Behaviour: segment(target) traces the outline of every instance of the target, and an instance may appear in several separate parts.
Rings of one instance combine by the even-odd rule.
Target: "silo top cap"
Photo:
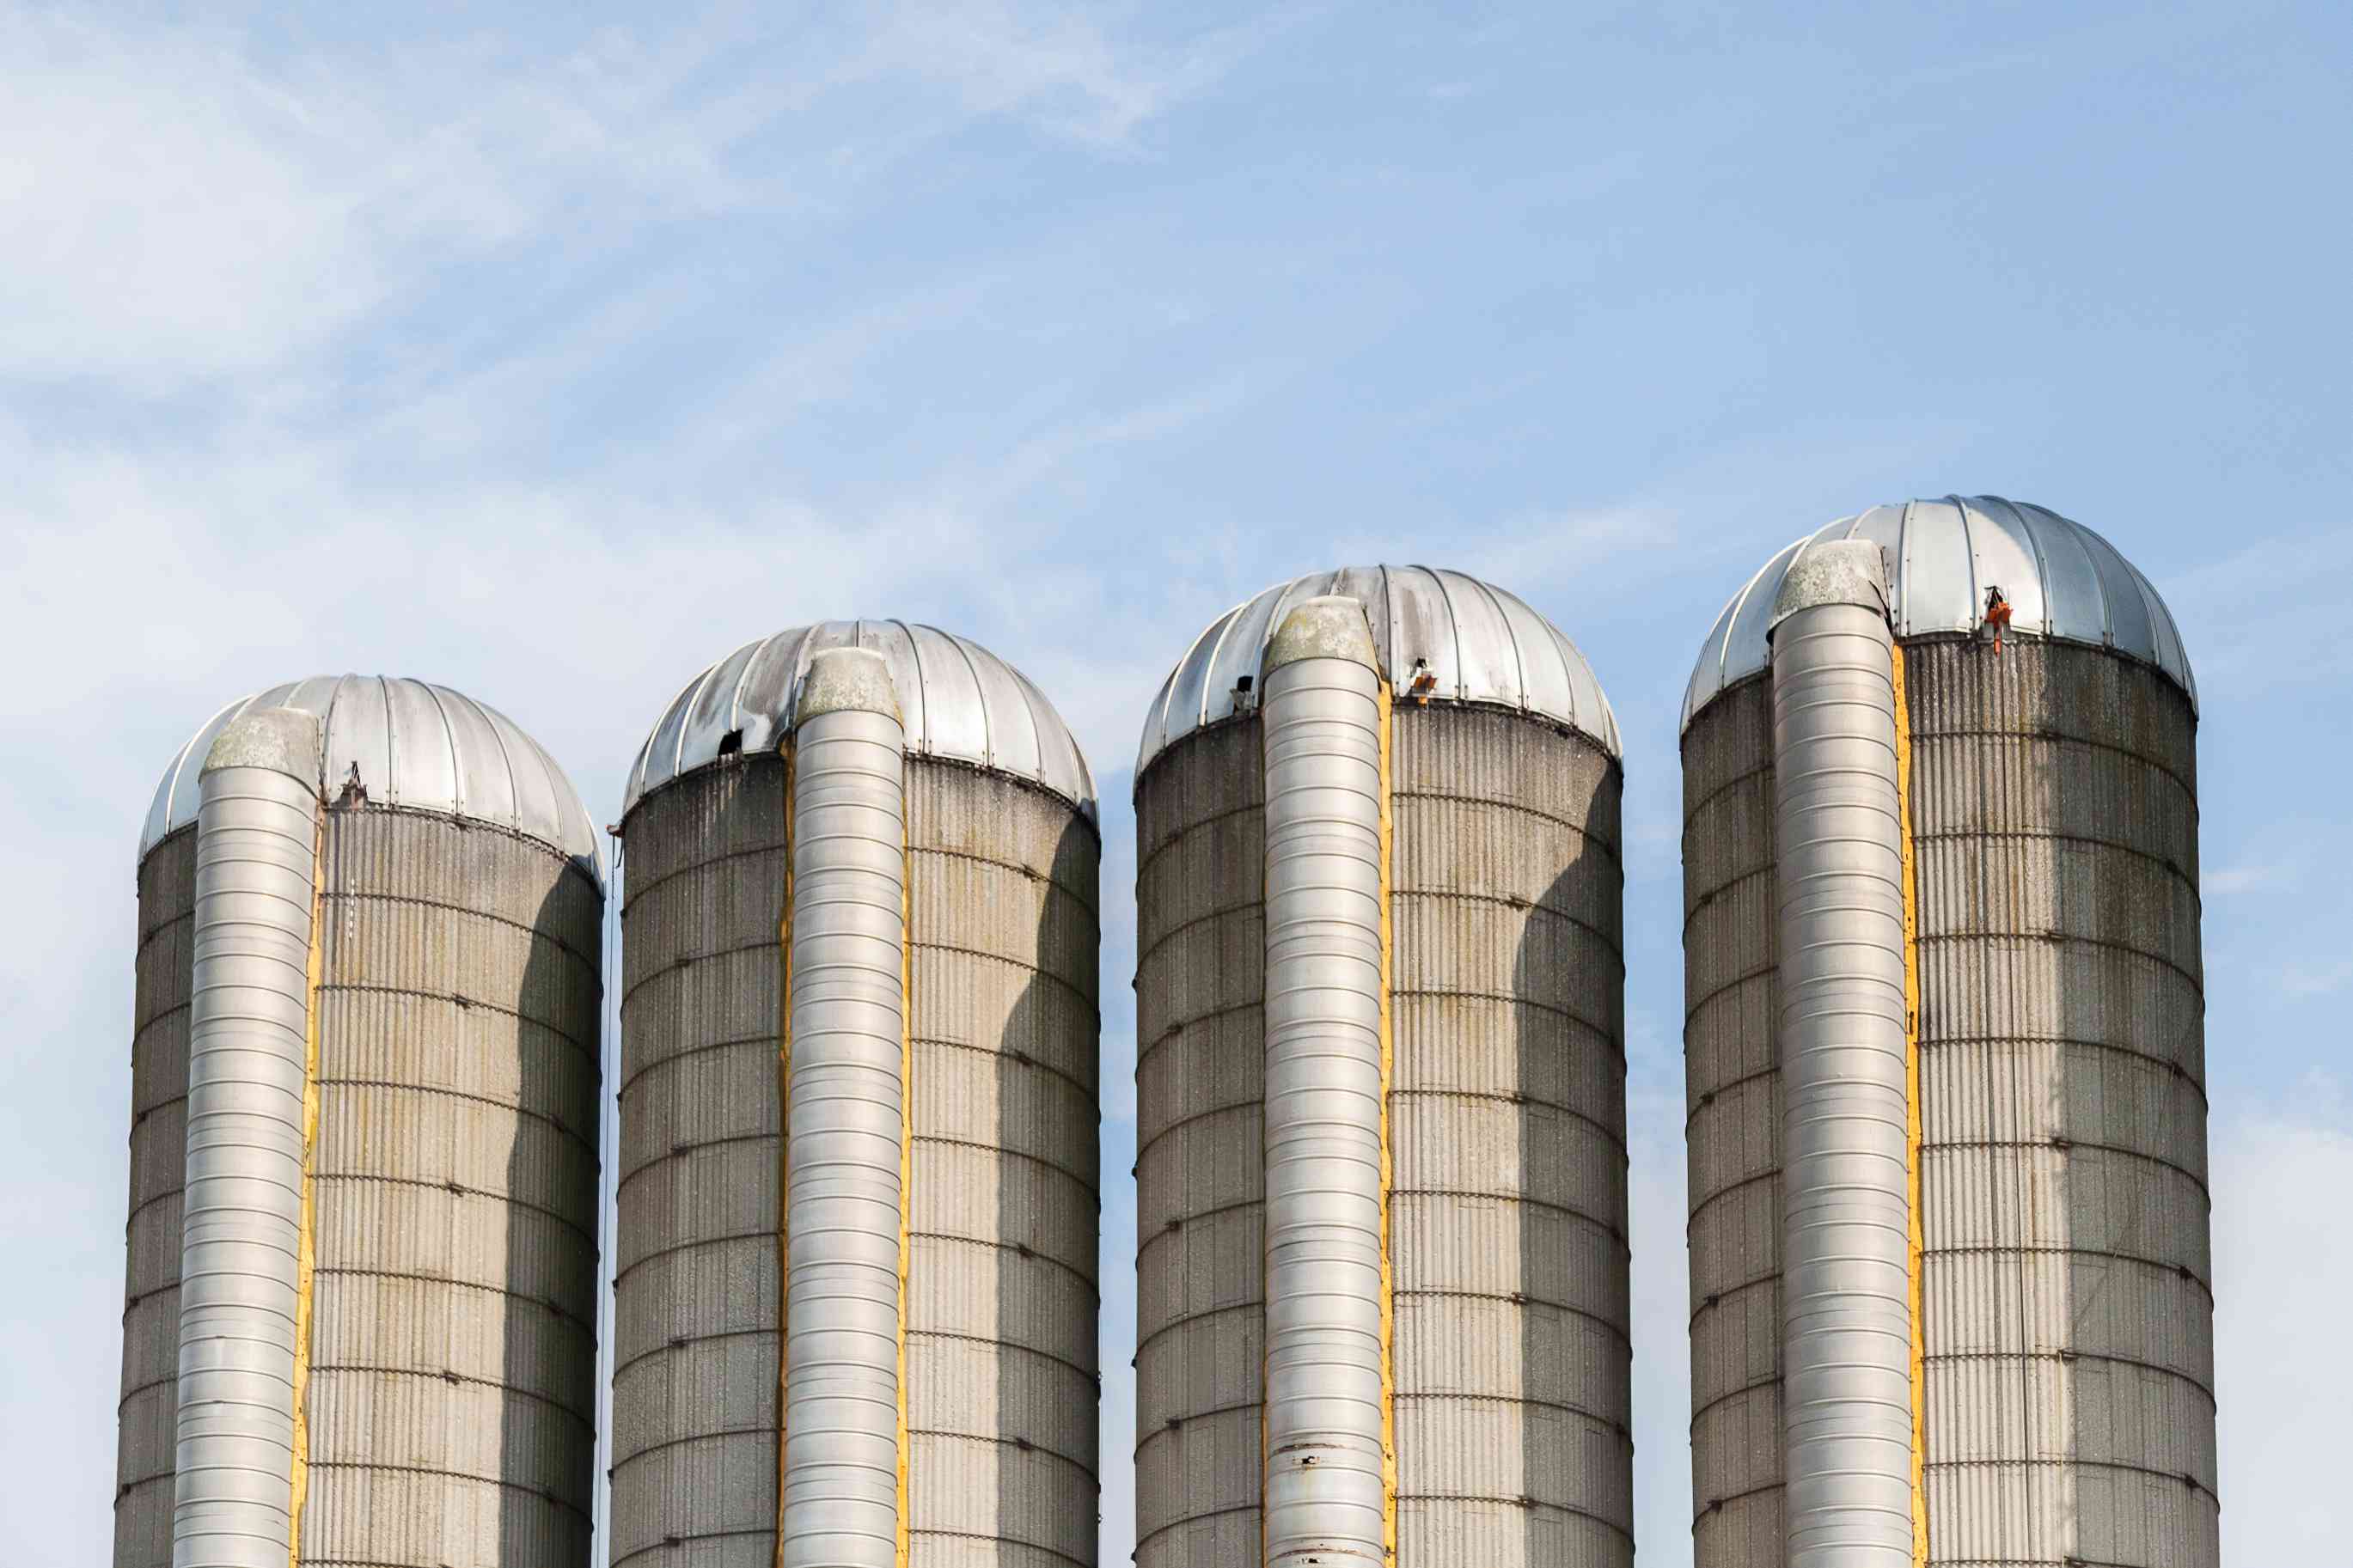
[[[142,860],[164,837],[196,821],[201,769],[222,730],[248,710],[289,708],[315,717],[322,731],[317,783],[323,795],[335,796],[355,776],[369,803],[450,815],[507,829],[569,856],[603,883],[600,836],[568,779],[546,752],[507,717],[448,688],[404,678],[345,676],[315,678],[272,687],[221,709],[179,750],[163,776],[143,826],[139,851]]]
[[[879,655],[887,669],[912,754],[947,759],[1008,774],[1045,788],[1094,820],[1096,792],[1076,741],[1050,702],[1023,675],[977,644],[931,626],[896,621],[841,620],[792,628],[744,645],[691,681],[669,705],[637,755],[627,784],[624,816],[649,793],[735,752],[770,752],[793,729],[813,657],[827,648],[863,648]]]
[[[1395,688],[1409,689],[1419,668],[1430,678],[1428,695],[1437,700],[1510,708],[1577,730],[1619,757],[1620,747],[1615,718],[1589,666],[1568,638],[1514,595],[1459,573],[1419,566],[1377,565],[1312,574],[1267,589],[1208,625],[1167,678],[1148,710],[1136,762],[1139,777],[1166,746],[1197,730],[1256,708],[1268,647],[1291,609],[1310,599],[1337,595],[1358,601],[1369,626],[1377,666]]]
[[[1721,692],[1769,667],[1767,632],[1782,584],[1796,563],[1818,544],[1838,541],[1865,542],[1883,546],[1892,576],[1888,588],[1893,629],[1898,639],[1974,631],[1983,619],[1989,590],[1999,587],[2012,609],[2009,631],[2099,647],[2148,663],[2179,685],[2196,709],[2195,679],[2172,616],[2147,580],[2096,532],[2047,510],[1991,496],[1947,497],[1877,507],[1831,523],[1799,540],[1774,556],[1725,607],[1709,634],[1688,687],[1682,717],[1684,728]]]

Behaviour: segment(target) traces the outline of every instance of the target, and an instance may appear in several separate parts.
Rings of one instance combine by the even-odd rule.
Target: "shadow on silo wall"
[[[1613,1568],[1632,1563],[1630,1299],[1623,952],[1622,773],[1580,738],[1548,738],[1531,756],[1542,776],[1522,775],[1520,797],[1574,831],[1573,849],[1528,908],[1512,969],[1514,1081],[1520,1193],[1521,1448],[1526,1468],[1523,1560],[1528,1567]]]
[[[1077,816],[1067,816],[1048,863],[1032,868],[1044,878],[1035,933],[1037,964],[1008,1016],[996,1061],[999,1149],[1018,1148],[1005,1110],[1027,1103],[1048,1110],[1036,1131],[1077,1154],[1092,1210],[1080,1235],[1056,1238],[1015,1183],[999,1181],[996,1269],[998,1339],[1024,1350],[997,1355],[997,1405],[1000,1446],[997,1505],[999,1534],[1036,1550],[1008,1562],[1095,1561],[1101,1500],[1098,1340],[1102,1291],[1096,1276],[1102,1207],[1100,1113],[1100,844],[1093,831]],[[1084,1104],[1054,1110],[1035,1087],[1076,1044],[1088,1058]],[[1084,1116],[1084,1129],[1056,1123],[1058,1117]],[[1057,1255],[1076,1245],[1076,1258]]]
[[[502,1401],[501,1480],[497,1568],[590,1568],[595,1503],[597,1392],[596,1300],[601,1260],[600,1215],[604,987],[604,897],[586,872],[570,864],[561,868],[539,905],[514,1005],[522,1061],[521,1106],[557,1122],[556,1137],[585,1142],[586,1160],[542,1172],[529,1139],[516,1138],[507,1170],[509,1203],[539,1187],[558,1198],[563,1212],[547,1216],[571,1244],[567,1256],[550,1256],[532,1240],[542,1227],[517,1225],[509,1215],[502,1343],[508,1386]]]

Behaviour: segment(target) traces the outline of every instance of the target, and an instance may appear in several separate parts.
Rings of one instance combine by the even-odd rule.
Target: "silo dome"
[[[1068,729],[1038,688],[987,649],[939,629],[892,620],[842,620],[794,628],[742,647],[696,677],[666,706],[631,769],[620,828],[623,909],[609,1534],[614,1563],[1093,1563],[1098,1508],[1099,838],[1092,780]]]
[[[1715,620],[1687,692],[1682,739],[1694,1552],[1696,1568],[1774,1568],[1825,1563],[2095,1563],[2137,1568],[2211,1568],[2220,1562],[2195,686],[2177,624],[2147,579],[2098,534],[2045,510],[1987,496],[1878,506],[1812,532],[1774,556]],[[1989,594],[1998,586],[2010,616],[1984,636]]]
[[[141,858],[165,837],[196,822],[198,773],[218,733],[248,710],[287,708],[311,713],[324,725],[322,792],[333,795],[355,774],[370,804],[439,813],[503,827],[571,855],[602,879],[599,836],[574,788],[546,752],[501,713],[446,687],[408,679],[348,675],[317,677],[271,687],[224,707],[173,757],[159,784],[139,842]]]
[[[2147,578],[2098,533],[2046,509],[1994,496],[1947,497],[1878,506],[1829,524],[1782,549],[1729,600],[1708,635],[1689,684],[1682,715],[1684,728],[1719,692],[1768,668],[1767,633],[1778,588],[1802,555],[1818,543],[1854,539],[1877,543],[1889,552],[1892,628],[1899,642],[1940,634],[1969,634],[1979,625],[1988,588],[1999,585],[2014,611],[2010,632],[2096,647],[2158,668],[2196,702],[2195,681],[2174,618]]]
[[[549,755],[502,715],[453,690],[415,680],[345,675],[279,684],[221,709],[171,760],[144,823],[140,845],[114,1568],[161,1568],[239,1540],[242,1562],[585,1563],[594,1503],[604,895],[596,836],[575,792]]]
[[[1569,641],[1516,596],[1455,572],[1377,565],[1314,574],[1275,585],[1214,621],[1185,651],[1148,711],[1136,773],[1136,1563],[1142,1568],[1273,1562],[1622,1565],[1633,1561],[1624,1081],[1622,774],[1617,726],[1593,673]]]
[[[1419,566],[1378,565],[1309,574],[1260,593],[1207,626],[1167,678],[1148,711],[1136,761],[1139,778],[1161,750],[1194,731],[1255,710],[1266,648],[1291,608],[1310,598],[1342,595],[1364,605],[1382,673],[1401,689],[1421,662],[1433,679],[1430,696],[1446,700],[1505,708],[1587,734],[1614,758],[1621,753],[1615,718],[1588,664],[1567,637],[1510,592],[1455,572]]]
[[[1091,774],[1071,734],[1049,701],[1028,679],[985,647],[935,627],[894,620],[836,620],[791,628],[746,644],[687,684],[656,723],[629,774],[623,813],[626,817],[646,794],[731,754],[768,752],[790,731],[812,658],[834,647],[866,648],[882,656],[902,711],[909,754],[961,763],[1021,778],[1067,800],[1093,821],[1096,797]]]

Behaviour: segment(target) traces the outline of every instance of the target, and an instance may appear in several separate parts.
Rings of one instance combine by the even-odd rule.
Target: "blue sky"
[[[1832,517],[1912,494],[1990,490],[2046,504],[2106,532],[2167,595],[2199,668],[2226,1552],[2247,1563],[2341,1556],[2336,1453],[2353,1386],[2340,1321],[2353,1286],[2353,1115],[2346,1059],[2353,815],[2344,801],[2353,662],[2344,153],[2353,142],[2353,21],[2325,5],[1862,6],[601,6],[411,5],[395,33],[344,11],[0,5],[0,647],[17,676],[0,684],[0,975],[13,1027],[0,1059],[0,1249],[24,1270],[0,1305],[0,1530],[27,1562],[102,1562],[108,1546],[121,1277],[134,836],[155,776],[191,728],[235,694],[319,669],[419,674],[501,706],[551,747],[608,821],[634,747],[677,685],[734,643],[801,620],[857,614],[930,620],[980,638],[1032,674],[1082,734],[1105,794],[1105,1563],[1126,1557],[1133,1258],[1130,763],[1145,701],[1200,624],[1279,576],[1381,557],[1461,566],[1514,588],[1579,641],[1614,699],[1627,736],[1640,1542],[1645,1563],[1688,1563],[1675,709],[1712,614],[1770,549]]]

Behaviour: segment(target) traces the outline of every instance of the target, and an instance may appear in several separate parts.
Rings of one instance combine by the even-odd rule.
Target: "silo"
[[[550,757],[503,716],[450,689],[412,680],[344,676],[280,685],[228,707],[200,729],[167,768],[141,837],[130,1208],[114,1563],[120,1568],[368,1563],[563,1568],[586,1561],[592,1504],[603,884],[590,819]]]
[[[1098,834],[1092,782],[1073,738],[1035,687],[982,647],[934,628],[887,621],[837,621],[790,630],[744,647],[691,681],[656,723],[629,777],[622,831],[625,898],[611,1562],[648,1568],[1092,1563],[1097,1526]]]
[[[1371,1561],[1507,1567],[1631,1562],[1620,752],[1613,717],[1586,662],[1562,635],[1512,595],[1451,571],[1370,566],[1317,574],[1271,588],[1210,625],[1176,666],[1150,709],[1138,759],[1138,1563],[1144,1568]]]
[[[1718,617],[1688,690],[1683,733],[1695,1547],[1699,1568],[1780,1568],[1784,1563],[2083,1564],[2211,1568],[2218,1560],[2195,764],[2196,688],[2173,620],[2146,579],[2097,534],[2047,510],[1985,496],[1880,507],[1823,528],[1777,554]],[[2010,612],[1998,644],[1987,611],[1996,596]]]

